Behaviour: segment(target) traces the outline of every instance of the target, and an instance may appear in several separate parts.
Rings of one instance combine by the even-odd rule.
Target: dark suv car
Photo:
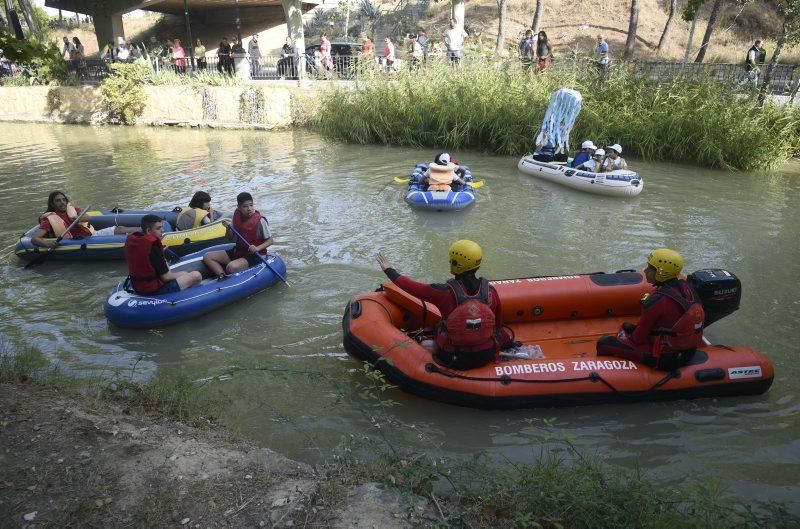
[[[362,53],[362,44],[353,42],[333,42],[331,45],[331,52],[333,63],[333,68],[340,78],[347,79],[352,78],[355,74],[360,54]],[[324,69],[322,64],[317,60],[316,55],[320,48],[319,43],[306,48],[307,62],[306,70],[311,75],[324,77]]]

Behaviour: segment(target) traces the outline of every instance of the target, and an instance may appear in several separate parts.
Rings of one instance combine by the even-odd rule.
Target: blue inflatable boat
[[[226,242],[226,228],[221,222],[217,221],[192,229],[181,231],[175,231],[178,214],[182,211],[179,206],[171,210],[95,210],[87,212],[91,218],[92,225],[97,229],[116,226],[139,227],[143,215],[154,214],[164,219],[164,234],[162,244],[178,255],[186,255],[208,247]],[[62,239],[58,246],[49,253],[50,260],[78,261],[89,260],[124,260],[123,250],[126,234],[104,236],[96,235],[79,239]],[[15,248],[15,254],[21,259],[27,261],[32,260],[49,249],[36,246],[31,239],[39,229],[38,223],[22,235]]]
[[[214,278],[203,280],[200,285],[175,293],[147,295],[139,295],[132,290],[127,279],[119,284],[111,293],[105,302],[104,311],[107,319],[116,326],[131,328],[145,328],[158,327],[192,319],[225,306],[269,287],[280,281],[279,274],[285,277],[286,271],[285,264],[279,256],[271,254],[266,257],[268,265],[261,263],[234,274],[221,281]],[[186,256],[170,266],[170,271],[200,271],[205,278],[209,273],[202,260],[206,252],[233,248],[232,244],[214,246]]]
[[[409,186],[405,196],[405,201],[414,208],[435,211],[444,211],[464,209],[475,201],[475,190],[469,184],[474,181],[471,171],[464,165],[465,173],[464,178],[466,185],[454,185],[455,189],[448,191],[427,191],[425,187],[418,182],[428,168],[428,163],[419,163],[415,168],[409,181]]]

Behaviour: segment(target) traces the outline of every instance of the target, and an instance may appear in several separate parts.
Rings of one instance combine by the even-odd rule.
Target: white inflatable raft
[[[539,161],[534,159],[534,155],[529,153],[519,161],[518,167],[521,172],[586,192],[611,196],[635,196],[642,192],[644,183],[637,172],[626,170],[618,170],[607,173],[595,173],[578,170],[561,164]]]

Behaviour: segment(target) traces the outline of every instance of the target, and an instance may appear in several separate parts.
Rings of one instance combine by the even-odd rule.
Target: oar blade
[[[484,181],[482,180],[478,181],[472,182],[468,182],[468,184],[471,188],[476,189],[482,188],[484,185]]]
[[[35,257],[27,263],[24,267],[25,270],[32,268],[39,265],[43,263],[47,255],[51,252],[47,251],[48,252],[41,252]]]
[[[410,178],[408,178],[394,177],[394,182],[400,184],[404,183],[408,183],[410,180]]]

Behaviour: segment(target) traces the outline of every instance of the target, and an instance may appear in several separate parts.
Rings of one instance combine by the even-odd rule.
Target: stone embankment
[[[278,128],[300,123],[313,112],[316,100],[313,89],[290,82],[277,82],[235,86],[145,86],[147,100],[144,112],[136,121],[141,125],[204,126],[224,128]],[[36,86],[26,87],[0,87],[0,121],[100,124],[108,122],[108,113],[103,107],[99,86],[59,87]]]

